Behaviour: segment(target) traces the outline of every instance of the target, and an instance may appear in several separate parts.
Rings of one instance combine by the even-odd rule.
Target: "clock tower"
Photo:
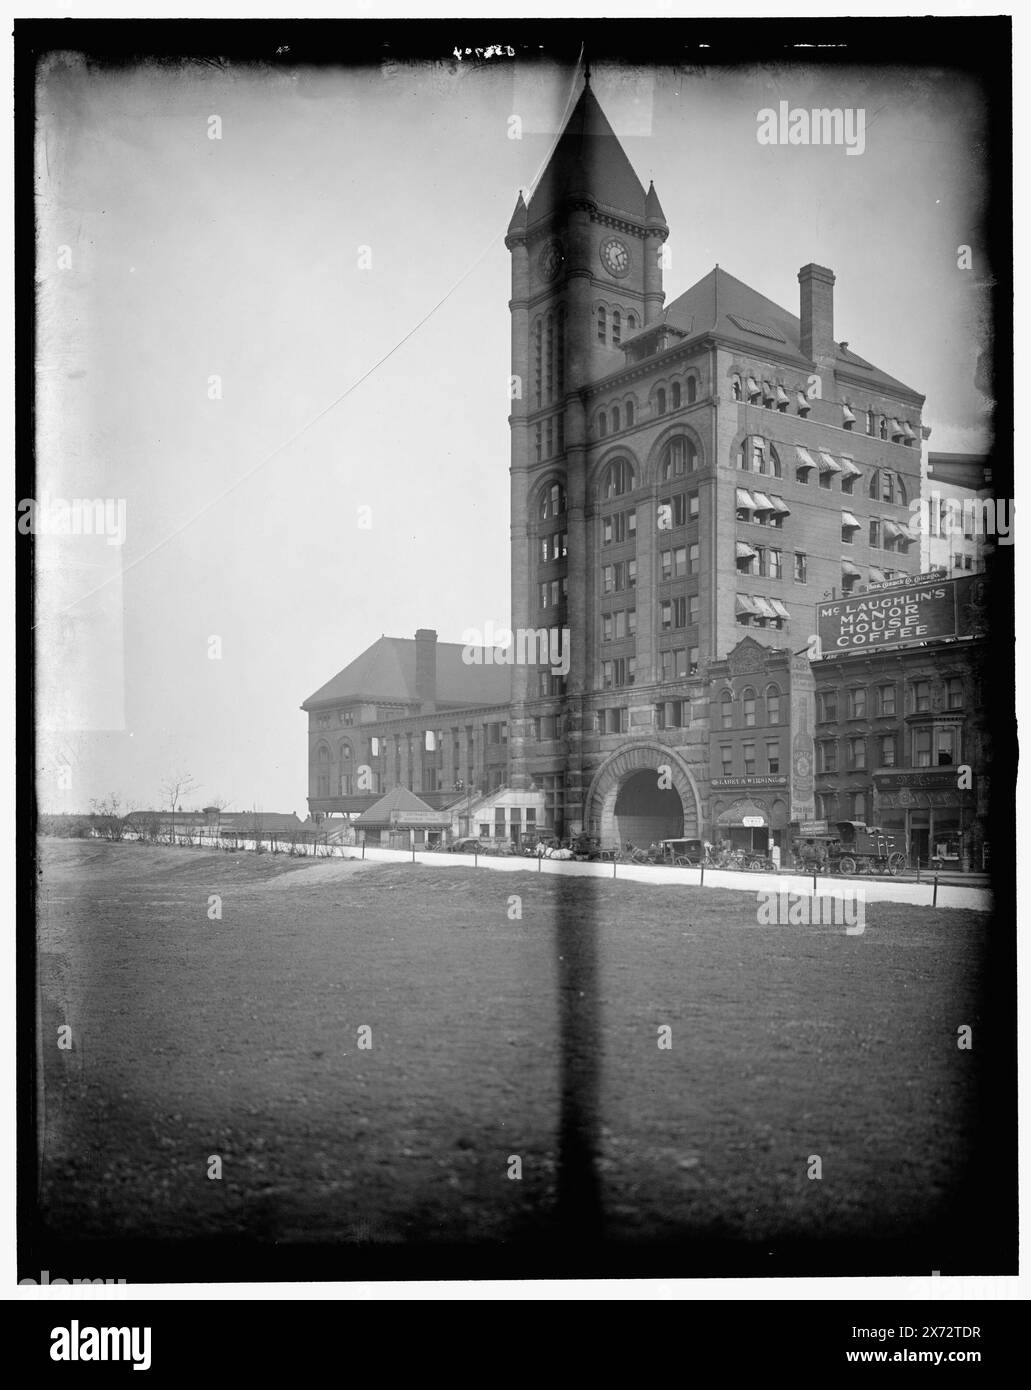
[[[587,82],[528,205],[520,194],[505,238],[512,257],[511,338],[511,565],[513,630],[561,629],[567,643],[564,677],[557,668],[517,664],[513,668],[513,706],[510,733],[511,785],[523,789],[531,783],[525,759],[545,753],[548,733],[554,740],[558,799],[554,802],[555,824],[567,824],[566,805],[574,817],[583,800],[584,697],[588,689],[587,640],[590,621],[586,509],[591,481],[587,476],[587,435],[584,392],[591,384],[625,367],[623,343],[659,317],[663,304],[661,247],[669,233],[653,186],[646,193]]]

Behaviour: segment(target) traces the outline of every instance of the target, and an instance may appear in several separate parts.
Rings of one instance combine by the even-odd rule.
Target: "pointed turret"
[[[668,233],[668,227],[653,181],[650,181],[645,203],[646,218],[649,225],[665,229]]]
[[[513,240],[520,239],[525,235],[527,223],[527,208],[520,189],[515,208],[506,233],[506,245],[510,245]]]
[[[585,85],[529,204],[528,221],[530,225],[549,215],[563,199],[587,197],[599,205],[644,221],[646,215],[644,189],[589,85]]]

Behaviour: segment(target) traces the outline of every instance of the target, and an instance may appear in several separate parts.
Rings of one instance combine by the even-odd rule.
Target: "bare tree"
[[[160,785],[160,789],[164,804],[169,806],[171,814],[170,829],[170,842],[175,844],[175,810],[182,810],[182,798],[188,795],[200,785],[187,770],[180,768],[166,776]]]

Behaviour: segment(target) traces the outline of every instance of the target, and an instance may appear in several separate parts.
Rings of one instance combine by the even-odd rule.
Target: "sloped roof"
[[[548,215],[560,200],[578,193],[588,194],[600,204],[625,212],[643,221],[646,216],[645,191],[590,87],[585,85],[529,203],[528,225]]]
[[[655,321],[622,342],[624,348],[654,331],[659,325],[666,324],[687,338],[712,333],[735,342],[759,355],[765,350],[796,358],[801,366],[810,362],[802,353],[799,318],[717,266],[705,276],[666,307]],[[914,389],[877,368],[855,353],[837,346],[836,356],[842,370],[859,379],[887,389],[919,395]]]
[[[399,812],[403,816],[405,812],[414,811],[419,813],[421,819],[426,813],[435,814],[434,809],[407,788],[399,785],[394,787],[357,817],[355,823],[361,825],[390,825],[392,813]],[[440,812],[441,823],[450,822],[450,817],[444,812]]]
[[[408,703],[417,701],[415,680],[416,640],[383,636],[304,701],[302,709],[354,699],[378,699]],[[466,648],[461,644],[436,642],[437,705],[471,706],[507,703],[511,697],[511,667],[491,664],[466,664],[461,657]]]

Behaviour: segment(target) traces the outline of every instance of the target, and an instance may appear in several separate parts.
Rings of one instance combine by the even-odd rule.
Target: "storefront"
[[[874,776],[874,821],[884,829],[904,836],[909,849],[910,863],[915,867],[949,867],[962,871],[982,868],[985,858],[983,823],[977,812],[978,802],[974,787],[960,787],[956,768],[919,770],[879,771]]]
[[[713,819],[713,841],[718,847],[728,841],[731,849],[769,854],[776,847],[783,852],[787,845],[788,835],[788,807],[784,797],[771,793],[764,796],[757,794],[735,798],[731,800],[715,795],[712,803]]]

